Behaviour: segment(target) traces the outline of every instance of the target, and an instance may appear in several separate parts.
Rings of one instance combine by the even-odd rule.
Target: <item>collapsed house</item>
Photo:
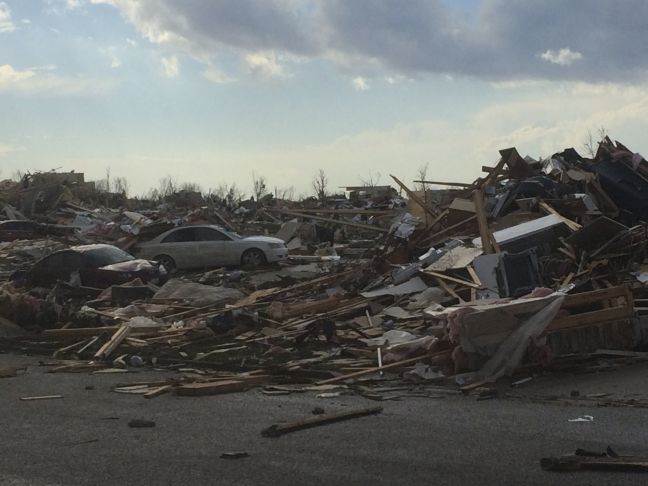
[[[325,387],[344,384],[371,396],[368,385],[390,379],[419,383],[457,383],[469,390],[525,370],[579,367],[598,357],[626,359],[647,343],[646,307],[648,198],[648,161],[621,144],[605,138],[591,160],[569,149],[542,160],[521,157],[515,148],[500,151],[500,161],[471,183],[417,181],[425,190],[413,191],[397,177],[392,176],[407,202],[390,187],[367,191],[351,187],[356,196],[348,201],[266,204],[237,208],[208,205],[185,211],[173,206],[188,197],[167,199],[164,209],[128,210],[87,209],[72,195],[43,198],[42,205],[26,202],[4,206],[8,217],[39,214],[53,224],[78,228],[73,234],[0,243],[0,272],[6,277],[56,249],[79,243],[111,243],[127,251],[173,226],[213,222],[234,231],[274,235],[283,240],[290,251],[289,261],[276,268],[215,269],[177,274],[161,287],[139,281],[93,289],[62,281],[52,288],[24,288],[7,279],[0,288],[0,346],[5,349],[50,354],[64,361],[57,371],[81,371],[144,365],[197,369],[173,381],[143,387],[141,392],[153,397],[171,390],[184,395],[221,393],[262,386],[268,394],[299,385]],[[16,201],[12,193],[3,200]]]

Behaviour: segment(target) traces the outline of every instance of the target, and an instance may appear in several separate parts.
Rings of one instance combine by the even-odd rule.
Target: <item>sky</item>
[[[312,193],[311,181],[320,168],[328,175],[330,190],[370,179],[389,185],[391,173],[410,184],[427,163],[427,179],[445,181],[473,181],[483,166],[497,163],[499,149],[516,146],[521,154],[544,158],[569,146],[581,150],[589,131],[595,135],[600,127],[635,151],[648,153],[645,134],[648,115],[648,51],[644,45],[648,30],[648,3],[644,0],[373,0],[0,0],[0,179],[20,171],[73,170],[86,173],[87,180],[121,176],[128,178],[132,194],[141,194],[167,176],[208,189],[233,183],[250,192],[253,173],[266,178],[269,189],[295,188],[295,195]]]

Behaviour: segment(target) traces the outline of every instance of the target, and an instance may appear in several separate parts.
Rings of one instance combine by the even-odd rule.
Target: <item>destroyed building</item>
[[[197,194],[181,193],[155,209],[88,207],[90,187],[81,174],[45,174],[2,186],[3,215],[9,220],[35,219],[49,227],[47,234],[0,243],[0,272],[5,279],[0,288],[0,344],[3,349],[48,354],[64,361],[56,371],[74,371],[136,366],[193,367],[202,373],[187,373],[177,380],[142,389],[148,397],[170,392],[186,395],[225,393],[259,387],[269,393],[301,386],[342,386],[364,395],[373,395],[372,386],[390,380],[419,384],[442,384],[470,391],[529,370],[580,369],[599,359],[627,360],[648,343],[648,326],[643,302],[648,300],[647,219],[648,161],[619,143],[606,138],[590,160],[570,148],[541,160],[521,156],[515,148],[501,150],[499,161],[470,183],[415,181],[425,189],[416,192],[394,175],[395,187],[351,188],[350,205],[337,201],[256,203],[253,209],[202,203]],[[107,243],[137,255],[137,246],[178,225],[214,225],[248,235],[277,236],[290,251],[287,261],[276,266],[215,268],[173,273],[165,284],[136,279],[117,285],[84,285],[72,274],[50,286],[30,286],[16,276],[53,251],[83,244]],[[74,229],[57,233],[53,227]]]

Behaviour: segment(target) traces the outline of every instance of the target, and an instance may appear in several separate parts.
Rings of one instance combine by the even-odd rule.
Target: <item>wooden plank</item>
[[[314,209],[291,209],[289,210],[296,213],[309,214],[329,214],[352,215],[358,215],[378,216],[393,215],[395,211],[391,210],[384,210],[362,209],[330,209],[316,208]]]
[[[472,265],[468,265],[466,268],[472,279],[476,284],[480,286],[480,288],[482,287],[482,283]]]
[[[626,306],[620,307],[613,307],[606,309],[578,314],[562,318],[557,319],[551,322],[545,332],[553,332],[559,330],[585,326],[603,322],[626,319],[632,318],[634,308]]]
[[[144,394],[143,397],[146,399],[151,399],[169,392],[174,388],[174,385],[168,384],[167,385],[163,385],[156,388]]]
[[[418,204],[429,214],[434,218],[438,217],[437,216],[438,212],[431,207],[427,205],[425,201],[423,200],[406,186],[406,185],[393,175],[390,175],[395,182],[407,193],[408,197],[414,201]]]
[[[263,437],[275,438],[285,434],[320,426],[352,419],[372,415],[376,415],[382,412],[383,407],[373,407],[371,408],[347,411],[335,414],[329,414],[290,423],[275,424],[265,429],[261,433]]]
[[[552,207],[542,200],[539,204],[539,207],[548,214],[551,214],[556,216],[562,220],[564,224],[568,226],[572,231],[576,231],[582,228],[582,225],[579,224],[563,216],[559,213]]]
[[[45,396],[38,396],[20,397],[21,402],[22,401],[38,401],[43,400],[58,399],[62,399],[65,397],[62,395],[47,395]]]
[[[465,300],[442,280],[437,277],[436,280],[437,283],[446,293],[459,300],[459,302],[465,302]],[[471,291],[476,291],[476,289],[472,288],[471,287]]]
[[[280,209],[268,209],[285,215],[320,221],[342,225],[383,233],[388,233],[388,229],[383,228],[371,225],[365,224],[342,220],[338,220],[334,219],[311,215]]]
[[[131,330],[131,326],[124,326],[119,328],[107,342],[94,354],[95,359],[104,359],[108,358],[129,334]]]
[[[412,182],[424,184],[439,185],[443,185],[452,187],[469,188],[473,186],[473,184],[471,183],[446,182],[436,181],[418,180],[416,180]]]
[[[473,198],[482,245],[483,250],[485,254],[491,254],[495,253],[495,249],[493,245],[493,238],[488,226],[487,218],[484,206],[484,196],[482,191],[478,189],[474,191]]]
[[[403,366],[410,365],[422,360],[451,354],[451,351],[444,351],[436,353],[423,355],[396,362],[380,367],[376,367],[357,372],[320,381],[315,384],[317,385],[323,385],[336,383],[382,371],[397,368]]]
[[[473,215],[455,224],[445,228],[433,234],[421,241],[421,243],[432,241],[436,238],[447,233],[468,223],[476,219],[477,219],[477,215]]]
[[[445,209],[435,218],[431,222],[427,223],[427,228],[420,233],[417,237],[412,240],[412,244],[415,246],[420,242],[427,238],[427,236],[432,229],[444,218],[449,214],[449,210]]]
[[[105,333],[113,333],[118,330],[122,326],[103,326],[105,327],[87,328],[47,329],[38,335],[39,338],[54,339],[77,339],[87,337],[93,337]],[[160,328],[159,326],[151,327],[138,327],[133,329],[132,334],[146,334],[152,332],[157,332]]]
[[[204,396],[236,392],[244,391],[248,385],[245,382],[237,380],[222,380],[224,381],[219,381],[199,383],[192,383],[178,386],[176,389],[176,394],[182,396]]]
[[[590,303],[595,303],[611,299],[617,297],[626,297],[626,298],[630,304],[632,297],[629,287],[623,285],[615,287],[602,289],[576,294],[567,295],[562,306],[564,308],[578,307]]]
[[[465,286],[477,289],[479,289],[480,285],[466,280],[446,275],[445,274],[429,270],[421,270],[422,273],[436,277],[440,279],[450,281]]]

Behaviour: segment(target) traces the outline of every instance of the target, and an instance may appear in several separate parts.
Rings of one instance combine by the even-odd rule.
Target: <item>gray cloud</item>
[[[326,58],[345,65],[347,70],[354,63],[377,66],[402,74],[440,73],[492,80],[530,79],[560,79],[598,81],[633,81],[645,75],[648,64],[648,52],[644,47],[648,26],[648,3],[643,0],[628,0],[612,3],[607,0],[482,0],[476,9],[460,9],[443,0],[263,0],[90,0],[94,3],[108,3],[120,8],[145,36],[155,42],[177,43],[197,56],[216,56],[223,48],[247,52],[275,50],[308,58]]]

